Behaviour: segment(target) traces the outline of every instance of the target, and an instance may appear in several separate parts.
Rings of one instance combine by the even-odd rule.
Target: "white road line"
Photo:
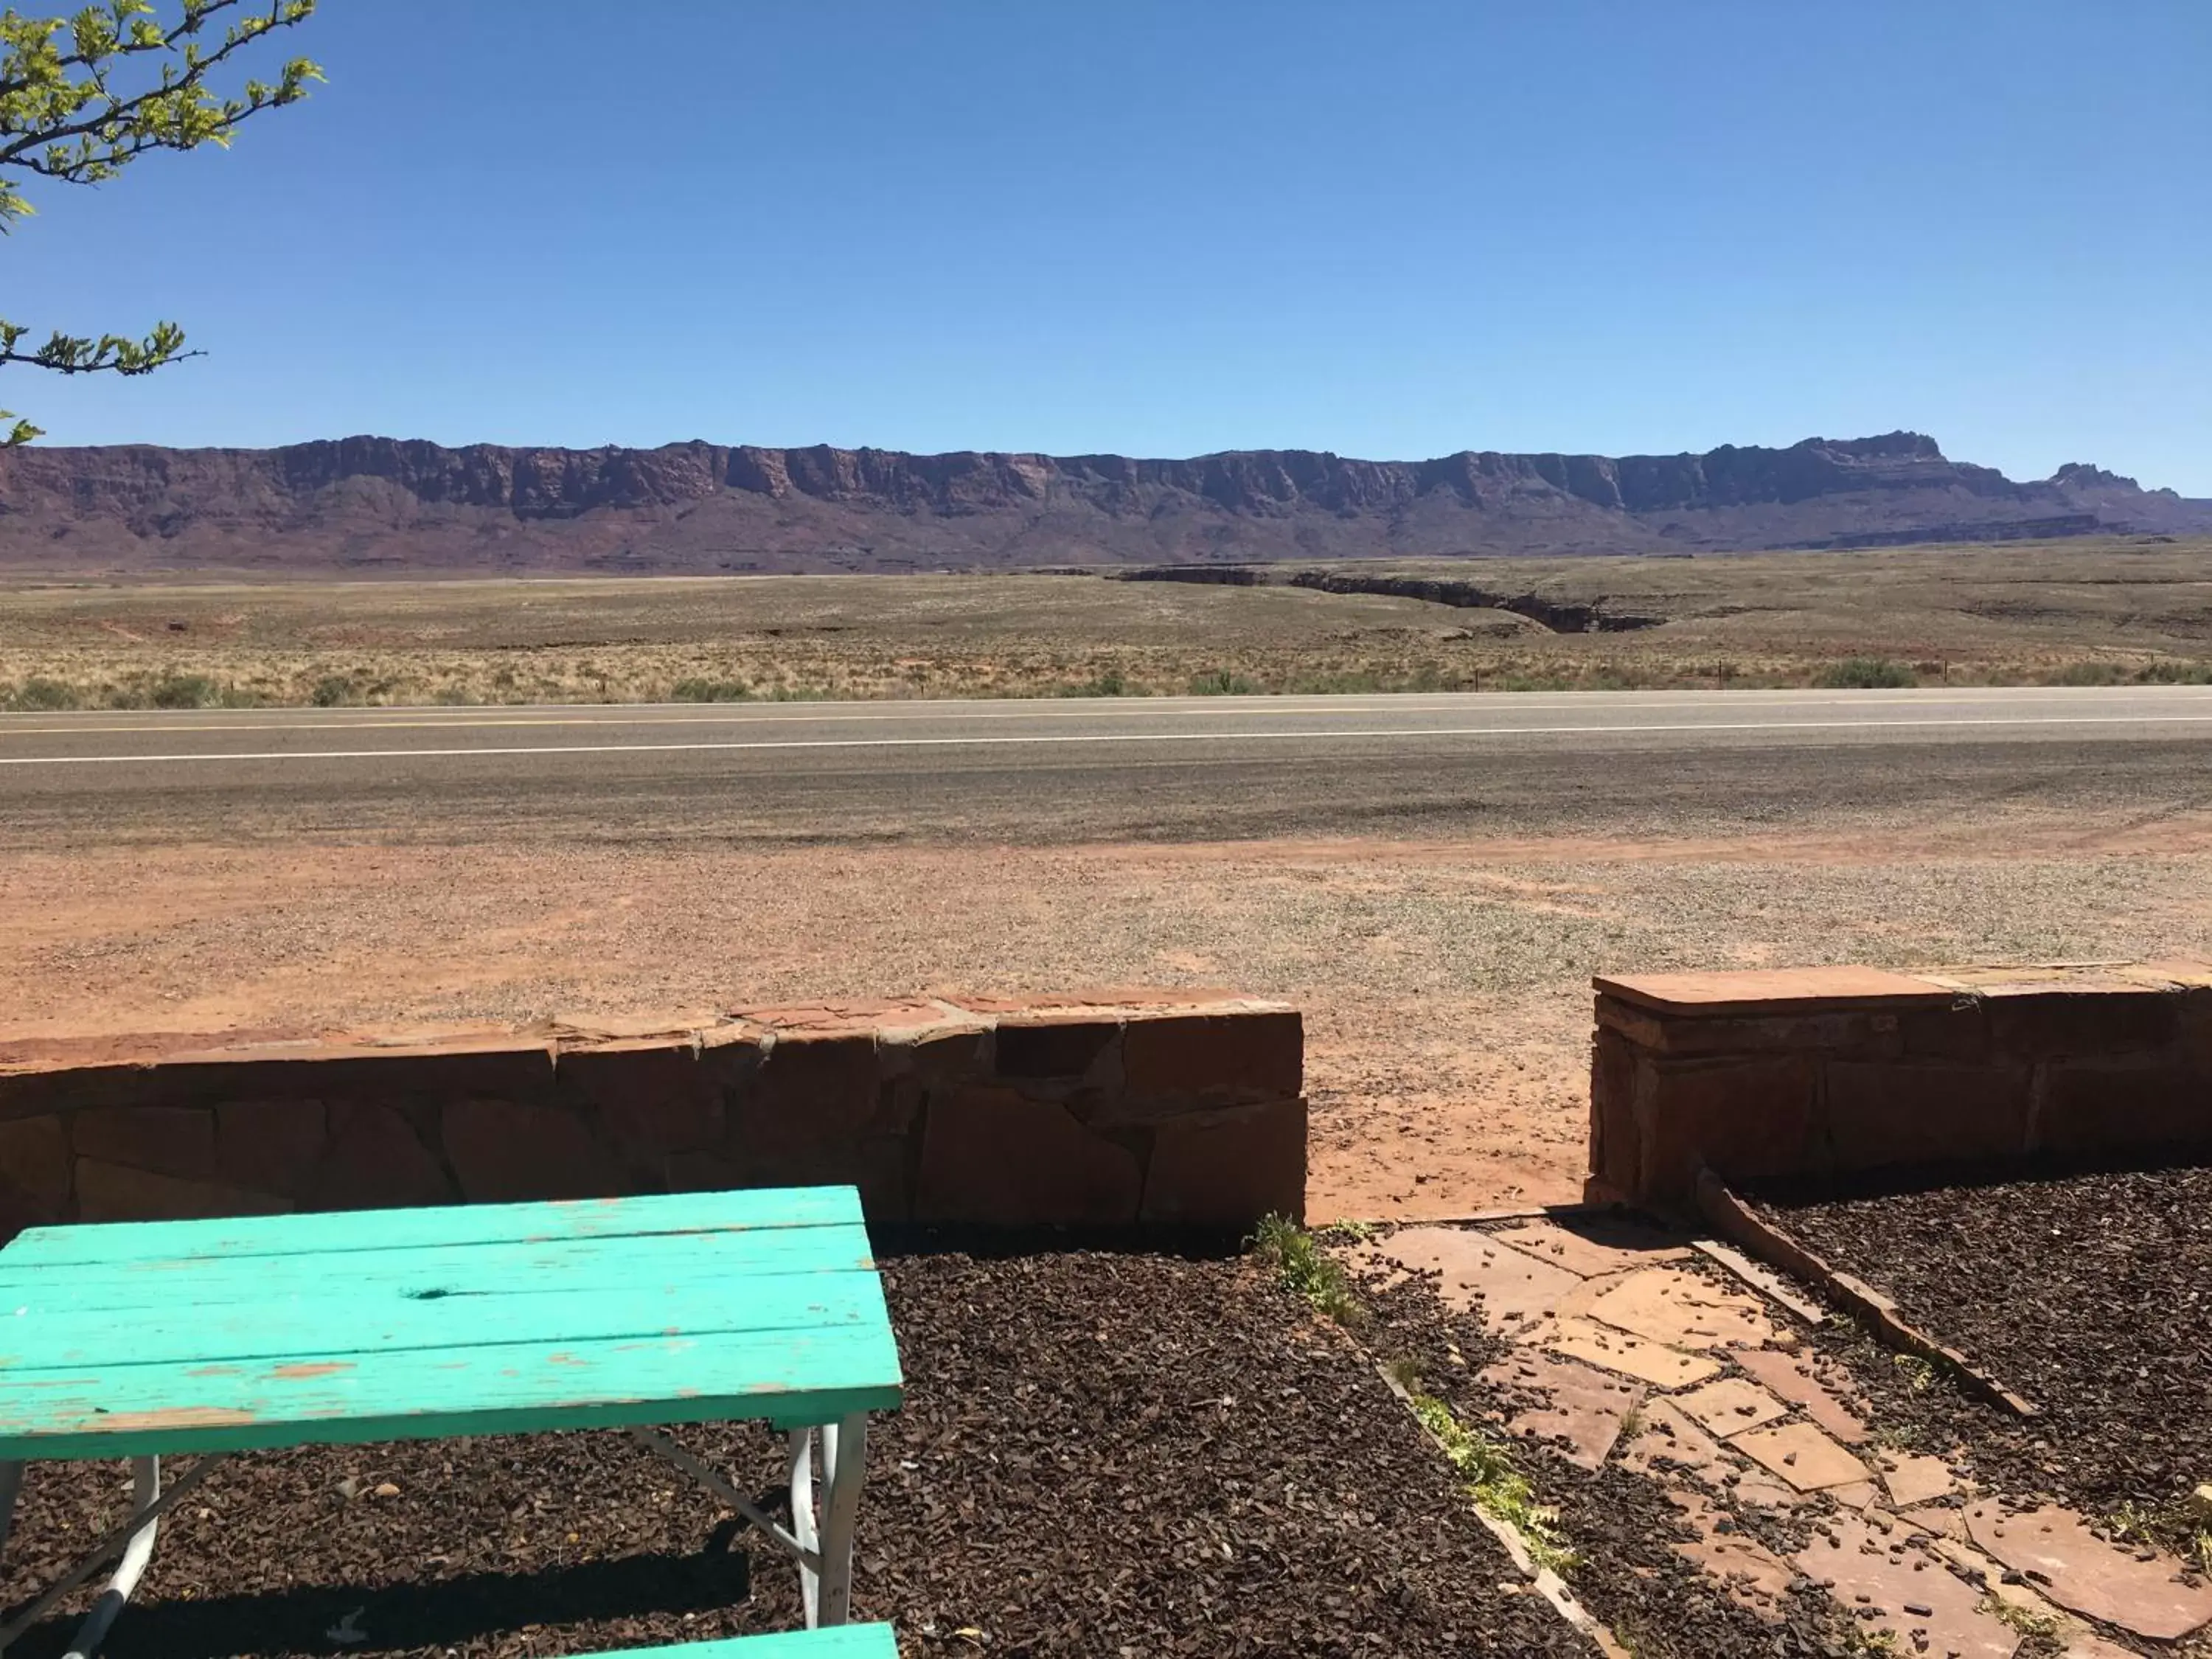
[[[1629,735],[1680,732],[1849,731],[1872,732],[1931,728],[2194,724],[2212,725],[2212,714],[2177,715],[1961,717],[1879,721],[1694,722],[1644,725],[1589,725],[1504,727],[1332,729],[1214,732],[1095,733],[922,738],[870,738],[400,749],[264,751],[0,757],[0,766],[125,764],[634,753],[1073,745],[1158,743],[1224,743],[1326,739],[1498,738],[1542,735]]]
[[[1500,699],[1512,711],[1547,711],[1590,706],[1587,702],[1543,700],[1522,693],[1469,693],[1449,701],[1391,700],[1383,704],[1293,697],[1272,705],[1255,700],[1087,699],[1041,707],[1016,699],[995,708],[961,700],[929,703],[893,702],[857,708],[851,704],[788,704],[729,714],[667,714],[664,704],[635,706],[647,712],[617,713],[623,705],[583,705],[597,713],[485,714],[459,710],[447,715],[421,710],[284,720],[151,720],[126,725],[71,723],[17,726],[0,719],[0,736],[210,732],[470,729],[514,726],[590,726],[849,723],[923,720],[1104,720],[1137,715],[1161,718],[1236,714],[1269,717],[1324,714],[1334,709],[1354,713],[1385,707],[1401,713],[1448,712],[1466,707],[1474,699]],[[2100,693],[2074,689],[1964,688],[1925,693],[1910,702],[1869,703],[1858,693],[1814,698],[1799,694],[1748,691],[1711,694],[1666,694],[1644,701],[1605,702],[1607,710],[1628,710],[1754,706],[1781,708],[1940,707],[1950,702],[1966,705],[1993,701],[2077,702]],[[2180,698],[2150,693],[2154,701],[2209,702],[2188,689]],[[1570,694],[1583,699],[1611,694]]]

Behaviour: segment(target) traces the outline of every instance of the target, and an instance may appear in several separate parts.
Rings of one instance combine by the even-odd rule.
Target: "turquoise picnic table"
[[[144,1571],[163,1516],[229,1454],[252,1449],[620,1428],[696,1480],[797,1559],[809,1627],[844,1626],[849,1607],[854,1528],[865,1475],[866,1413],[898,1407],[903,1386],[892,1331],[854,1188],[837,1187],[659,1195],[618,1200],[33,1228],[0,1249],[0,1550],[3,1550],[28,1460],[127,1458],[134,1468],[134,1512],[0,1631],[0,1651],[109,1561],[118,1565],[70,1651],[94,1649]],[[753,1419],[783,1435],[792,1510],[786,1526],[666,1432],[678,1425]],[[198,1455],[191,1469],[164,1485],[161,1459]]]

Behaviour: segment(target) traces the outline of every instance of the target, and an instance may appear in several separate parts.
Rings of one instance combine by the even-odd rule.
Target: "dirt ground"
[[[1104,580],[1100,574],[157,584],[0,586],[0,708],[701,700],[1183,693],[1191,690],[1296,691],[1804,685],[1872,658],[1891,676],[1931,684],[2092,683],[2212,674],[2212,576],[2206,544],[2088,537],[2042,544],[1673,558],[1477,559],[1275,568],[1255,586]],[[1335,592],[1286,584],[1304,580],[1442,582],[1459,604],[1381,591]]]
[[[1691,841],[1254,842],[1203,846],[750,848],[684,843],[181,845],[15,852],[0,863],[0,1059],[45,1037],[269,1027],[299,1032],[666,1010],[934,990],[1023,991],[1130,983],[1221,985],[1291,999],[1306,1011],[1314,1135],[1310,1203],[1316,1217],[1433,1218],[1577,1197],[1583,1168],[1590,973],[1697,965],[2066,960],[2212,952],[2212,809],[2145,818],[2122,810],[2063,815],[2027,804],[1888,826],[1793,824]]]

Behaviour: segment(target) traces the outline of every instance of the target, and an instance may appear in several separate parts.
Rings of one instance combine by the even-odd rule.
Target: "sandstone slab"
[[[1734,1346],[1755,1346],[1771,1340],[1775,1334],[1763,1305],[1756,1297],[1721,1286],[1700,1274],[1679,1267],[1660,1267],[1637,1273],[1595,1302],[1589,1310],[1589,1318],[1622,1331],[1676,1348],[1708,1350]]]
[[[1887,1533],[1863,1517],[1843,1515],[1814,1536],[1806,1548],[1793,1558],[1794,1565],[1848,1612],[1887,1633],[1900,1653],[1959,1656],[1959,1659],[2010,1659],[2020,1645],[2021,1637],[1987,1610],[1981,1592],[1952,1574],[1938,1559],[1899,1528]]]
[[[1892,1505],[1902,1510],[1948,1495],[1956,1486],[1949,1467],[1938,1457],[1884,1451],[1875,1454],[1874,1460]]]
[[[1562,1299],[1580,1287],[1583,1279],[1565,1267],[1547,1263],[1500,1243],[1479,1230],[1440,1225],[1403,1229],[1379,1243],[1382,1259],[1408,1271],[1438,1275],[1437,1291],[1445,1306],[1462,1312],[1480,1310],[1487,1329],[1509,1335],[1530,1328],[1554,1313]]]
[[[1862,1462],[1811,1424],[1793,1424],[1780,1427],[1750,1431],[1729,1441],[1730,1447],[1749,1457],[1799,1492],[1811,1492],[1869,1480],[1869,1472]]]
[[[1731,1355],[1732,1359],[1773,1394],[1798,1408],[1832,1437],[1846,1445],[1863,1443],[1869,1437],[1865,1423],[1844,1397],[1848,1386],[1838,1375],[1832,1384],[1813,1360],[1801,1354],[1770,1348],[1741,1350]]]
[[[1651,1398],[1643,1409],[1640,1431],[1625,1441],[1619,1461],[1622,1467],[1638,1474],[1665,1479],[1679,1474],[1708,1474],[1722,1466],[1723,1460],[1719,1443],[1680,1408],[1672,1397]]]
[[[1674,1235],[1602,1213],[1543,1218],[1493,1230],[1489,1237],[1548,1264],[1559,1266],[1588,1279],[1630,1271],[1635,1268],[1685,1259],[1692,1253]]]
[[[1620,1434],[1624,1419],[1644,1402],[1645,1389],[1585,1365],[1523,1349],[1481,1371],[1482,1380],[1516,1396],[1535,1396],[1540,1402],[1524,1407],[1507,1421],[1511,1434],[1553,1443],[1571,1463],[1592,1471],[1603,1465]]]
[[[1723,1440],[1786,1415],[1789,1408],[1758,1385],[1737,1377],[1721,1377],[1679,1397],[1681,1409],[1711,1434]]]
[[[1571,1317],[1556,1319],[1538,1335],[1540,1345],[1552,1352],[1577,1358],[1666,1389],[1678,1389],[1697,1384],[1718,1373],[1719,1364],[1705,1354],[1686,1352],[1582,1319]]]
[[[2096,1536],[2081,1516],[2055,1505],[2010,1513],[1992,1502],[1969,1505],[1966,1521],[1972,1543],[2008,1568],[2028,1576],[2051,1600],[2074,1612],[2154,1640],[2172,1643],[2212,1622],[2212,1584],[2183,1583],[2183,1564],[2171,1556],[2153,1553],[2149,1560]]]

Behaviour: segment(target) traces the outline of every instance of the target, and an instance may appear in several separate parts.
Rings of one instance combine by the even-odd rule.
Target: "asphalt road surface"
[[[2212,687],[1077,700],[898,703],[129,712],[0,716],[0,844],[23,846],[276,836],[399,836],[471,841],[544,836],[779,841],[1212,839],[1267,835],[1674,833],[1819,813],[1978,808],[2031,797],[2041,805],[2134,805],[2150,816],[2212,803]]]

